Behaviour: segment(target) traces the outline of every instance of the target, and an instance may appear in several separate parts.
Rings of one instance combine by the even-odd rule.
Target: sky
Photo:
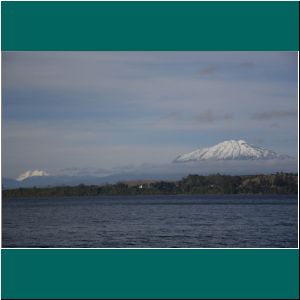
[[[61,174],[105,174],[111,171],[127,170],[145,164],[163,164],[171,162],[178,155],[230,139],[242,139],[252,144],[270,149],[279,153],[298,157],[298,125],[298,57],[297,52],[2,52],[2,177],[15,178],[26,170],[41,169],[52,175]]]

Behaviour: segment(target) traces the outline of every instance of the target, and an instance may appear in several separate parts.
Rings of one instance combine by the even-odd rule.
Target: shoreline
[[[254,193],[250,194],[250,193],[246,194],[241,193],[239,194],[150,194],[146,195],[146,194],[139,194],[127,195],[129,194],[112,195],[106,194],[108,195],[69,195],[63,196],[59,195],[45,196],[47,195],[41,196],[11,196],[7,197],[2,195],[2,200],[14,199],[21,198],[73,198],[116,198],[120,197],[125,198],[140,198],[163,197],[188,197],[186,196],[193,197],[216,197],[220,196],[225,197],[242,197],[240,196],[252,197],[256,196],[263,197],[287,197],[292,198],[297,197],[298,199],[298,194],[264,194]]]

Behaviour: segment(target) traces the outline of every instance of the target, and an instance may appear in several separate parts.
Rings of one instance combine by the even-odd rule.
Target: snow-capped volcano
[[[196,150],[192,152],[178,156],[174,161],[175,162],[203,161],[204,160],[259,160],[278,159],[291,158],[286,155],[280,155],[273,151],[249,144],[242,140],[229,140],[220,143],[211,147]]]
[[[31,170],[27,171],[19,175],[16,179],[18,181],[22,181],[30,177],[41,176],[49,176],[49,174],[44,171],[40,170],[36,170],[30,171]]]

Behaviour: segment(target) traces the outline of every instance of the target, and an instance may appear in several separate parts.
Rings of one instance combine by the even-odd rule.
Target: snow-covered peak
[[[173,162],[183,162],[205,160],[256,160],[279,159],[288,158],[288,156],[280,155],[273,151],[263,148],[249,144],[243,140],[229,140],[220,143],[211,147],[196,150],[192,152],[178,156]]]
[[[35,170],[31,171],[29,170],[25,172],[21,174],[20,174],[16,180],[18,181],[22,181],[30,177],[39,176],[49,176],[49,174],[44,171],[40,170]]]

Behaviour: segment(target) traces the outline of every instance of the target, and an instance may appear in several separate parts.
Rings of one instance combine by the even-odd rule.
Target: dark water
[[[43,198],[3,199],[3,247],[56,247],[131,248],[165,248],[178,247],[182,248],[229,247],[297,247],[298,228],[297,223],[297,196],[292,197],[288,196],[159,196],[125,197],[114,197]]]

